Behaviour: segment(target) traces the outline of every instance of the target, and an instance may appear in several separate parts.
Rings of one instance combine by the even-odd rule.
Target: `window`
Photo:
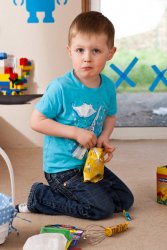
[[[117,127],[167,127],[167,42],[167,0],[128,0],[124,1],[120,0],[91,0],[91,9],[100,11],[112,21],[116,29],[115,46],[117,47],[117,51],[113,59],[109,61],[104,70],[104,74],[108,75],[113,80],[117,87],[118,105],[118,112]]]

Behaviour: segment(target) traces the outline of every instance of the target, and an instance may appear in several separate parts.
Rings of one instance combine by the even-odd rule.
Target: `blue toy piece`
[[[135,87],[137,85],[127,76],[129,72],[130,72],[137,62],[138,60],[139,59],[135,57],[125,70],[123,73],[118,67],[113,64],[110,65],[110,67],[121,77],[116,81],[115,85],[117,89],[120,85],[121,85],[122,81],[126,81],[131,87]]]
[[[3,60],[7,58],[7,53],[1,52],[0,53],[0,60]]]
[[[123,214],[126,220],[127,221],[131,221],[132,219],[130,215],[127,211],[123,210]]]
[[[156,87],[158,84],[160,80],[164,83],[167,88],[167,80],[164,75],[166,73],[167,69],[165,69],[161,71],[160,71],[156,65],[153,65],[151,66],[154,71],[157,75],[157,76],[149,88],[149,91],[153,92]]]
[[[54,17],[53,19],[52,13],[55,9],[55,1],[59,6],[60,4],[60,0],[26,0],[26,9],[29,13],[28,23],[38,23],[39,21],[38,17],[37,16],[37,12],[44,12],[45,14],[43,21],[45,23],[53,23],[54,21]],[[67,4],[68,0],[64,0],[64,5]],[[16,0],[13,0],[13,2],[16,6],[17,5]],[[22,0],[21,5],[23,5],[24,1],[25,0]]]

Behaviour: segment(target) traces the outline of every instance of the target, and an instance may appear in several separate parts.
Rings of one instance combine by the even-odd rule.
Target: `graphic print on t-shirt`
[[[96,112],[93,108],[91,104],[89,105],[85,103],[83,105],[75,107],[76,106],[71,107],[77,112],[78,116],[82,117],[86,117],[85,118],[90,116]]]
[[[95,112],[96,114],[96,115],[91,124],[84,129],[86,129],[93,132],[95,131],[96,123],[99,117],[100,112],[102,107],[100,106],[98,109],[97,114],[96,112],[93,108],[92,105],[89,105],[85,103],[83,105],[76,107],[73,106],[73,109],[77,112],[77,116],[86,118],[92,116]],[[87,151],[87,149],[82,146],[78,144],[77,144],[74,149],[73,152],[73,157],[75,157],[79,159],[82,159]]]

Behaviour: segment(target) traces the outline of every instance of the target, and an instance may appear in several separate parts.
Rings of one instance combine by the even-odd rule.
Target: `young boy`
[[[114,46],[114,25],[104,16],[98,12],[90,11],[77,16],[72,23],[69,30],[68,43],[67,49],[71,58],[73,66],[73,70],[69,72],[62,77],[55,79],[48,87],[46,92],[36,106],[31,119],[31,128],[39,132],[45,134],[44,143],[43,166],[46,179],[49,185],[45,185],[42,183],[34,183],[32,187],[29,195],[27,204],[21,204],[17,206],[18,212],[28,212],[28,211],[53,215],[66,215],[88,219],[102,219],[112,215],[115,212],[120,212],[124,210],[128,210],[133,204],[133,195],[126,185],[105,166],[104,178],[97,183],[83,182],[83,169],[86,158],[86,151],[95,146],[104,148],[106,156],[105,163],[111,160],[114,149],[109,142],[109,138],[113,130],[115,124],[116,106],[116,93],[114,85],[112,81],[101,73],[107,61],[112,58],[116,50]]]

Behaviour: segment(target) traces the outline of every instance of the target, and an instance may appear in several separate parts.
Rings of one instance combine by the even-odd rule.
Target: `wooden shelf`
[[[0,104],[4,105],[8,105],[23,104],[27,104],[32,100],[33,100],[42,96],[42,94],[31,94],[29,95],[20,95],[8,96],[0,95]]]

